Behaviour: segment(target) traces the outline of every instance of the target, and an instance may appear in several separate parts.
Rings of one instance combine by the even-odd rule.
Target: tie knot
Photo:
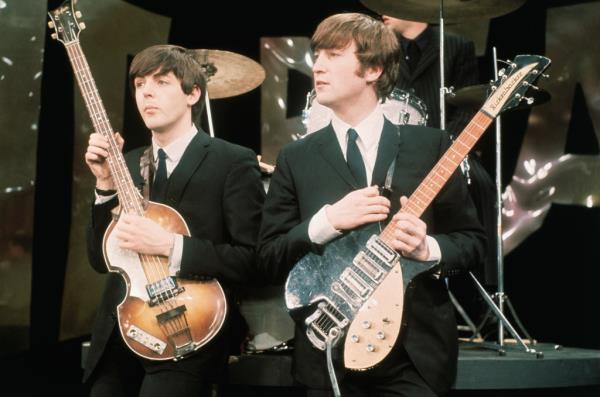
[[[157,154],[158,152],[158,159],[161,160],[165,160],[167,157],[166,152],[161,148],[159,148]]]
[[[349,128],[347,132],[349,141],[356,141],[356,140],[358,137],[358,133],[353,128]]]

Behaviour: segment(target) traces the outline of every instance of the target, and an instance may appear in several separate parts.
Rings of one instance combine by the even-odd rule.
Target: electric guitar
[[[112,233],[117,223],[113,220],[107,229],[103,241],[103,252],[109,271],[118,273],[124,278],[126,285],[126,295],[117,308],[119,329],[126,344],[137,355],[152,360],[178,360],[199,349],[213,338],[219,331],[224,323],[227,310],[225,295],[221,286],[216,280],[201,281],[180,279],[169,275],[167,257],[141,254],[120,248],[116,236]],[[110,147],[107,162],[116,185],[121,210],[151,219],[170,232],[190,236],[189,229],[181,215],[175,210],[163,204],[145,201],[133,182],[124,158],[114,137],[112,128],[87,62],[79,42],[79,33],[86,26],[79,20],[81,13],[75,9],[71,1],[67,0],[59,7],[49,13],[50,19],[48,25],[56,31],[51,36],[64,44],[95,131],[107,138]]]
[[[379,364],[391,351],[401,332],[406,289],[413,279],[421,273],[436,271],[436,262],[421,262],[402,257],[389,245],[393,238],[394,225],[390,223],[377,235],[377,225],[371,225],[351,232],[327,244],[321,254],[309,253],[298,261],[288,276],[285,288],[285,302],[292,317],[303,318],[307,337],[315,347],[325,351],[327,344],[334,345],[346,336],[344,344],[344,363],[346,368],[354,370],[366,370]],[[523,100],[532,100],[524,96],[528,88],[537,89],[533,84],[551,62],[548,58],[535,55],[519,55],[499,73],[500,78],[491,85],[491,94],[479,111],[452,144],[411,196],[401,211],[420,217],[443,187],[493,120],[500,112],[516,106]]]

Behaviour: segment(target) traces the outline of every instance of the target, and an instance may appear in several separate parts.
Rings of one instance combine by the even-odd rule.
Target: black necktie
[[[412,73],[416,67],[420,58],[421,54],[420,48],[414,40],[411,40],[407,42],[405,58],[409,67],[410,72]]]
[[[158,159],[159,159],[154,180],[152,185],[151,194],[151,200],[159,202],[163,200],[165,192],[167,181],[166,158],[166,152],[162,149],[158,149]]]
[[[347,132],[348,136],[347,151],[347,163],[349,168],[357,183],[360,188],[367,186],[367,182],[366,171],[362,157],[356,142],[358,135],[354,129],[350,128]]]

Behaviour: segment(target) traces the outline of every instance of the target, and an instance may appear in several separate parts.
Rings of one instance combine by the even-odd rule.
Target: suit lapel
[[[410,81],[412,80],[412,76],[411,76],[407,61],[404,58],[404,54],[401,50],[401,59],[399,60],[400,72],[401,75],[404,80]]]
[[[400,133],[399,126],[392,124],[386,117],[378,148],[377,156],[373,172],[371,185],[383,186],[388,169],[391,163],[397,156],[401,142],[402,142]]]
[[[323,158],[332,166],[342,179],[355,189],[358,189],[357,183],[351,173],[345,160],[333,128],[330,123],[325,129],[319,143],[319,151]]]
[[[166,193],[166,197],[167,204],[172,205],[178,204],[190,178],[196,171],[210,150],[210,138],[201,128],[192,140],[186,149],[180,161],[169,177]]]

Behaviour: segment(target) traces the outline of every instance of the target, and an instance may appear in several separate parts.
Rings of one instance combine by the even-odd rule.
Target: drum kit
[[[500,16],[516,10],[524,4],[525,0],[360,0],[366,7],[379,14],[410,20],[432,23],[439,23],[440,38],[439,59],[444,60],[444,22],[453,23]],[[200,49],[194,51],[208,78],[207,85],[206,106],[211,136],[214,136],[209,99],[227,98],[247,92],[259,86],[265,78],[265,71],[258,63],[244,56],[227,51]],[[497,292],[490,296],[473,274],[471,274],[476,286],[493,313],[498,317],[498,341],[492,347],[501,352],[505,352],[504,333],[504,326],[527,353],[536,353],[534,349],[529,348],[505,316],[503,307],[506,303],[516,320],[516,314],[504,292],[503,279],[503,261],[501,227],[501,185],[500,172],[497,172],[496,180],[497,242],[497,266],[498,278]],[[390,95],[380,103],[384,115],[395,124],[428,125],[428,111],[425,103],[411,92],[394,89]],[[444,68],[440,66],[440,125],[443,130],[445,126],[445,103],[464,109],[479,109],[485,101],[489,93],[489,85],[484,84],[460,88],[454,92],[445,86]],[[331,121],[332,110],[318,103],[314,89],[306,94],[306,104],[301,116],[303,130],[292,133],[292,139],[300,139],[328,125]],[[542,89],[534,87],[529,90],[527,100],[520,107],[525,108],[545,103],[550,100],[550,95]],[[500,156],[500,122],[496,128],[496,168],[501,171]],[[268,177],[274,170],[273,166],[260,162],[259,156],[259,163],[265,177],[265,189],[268,189]],[[278,327],[281,334],[289,336],[291,325],[275,324],[283,320],[280,317],[270,325]],[[481,327],[475,329],[473,324],[459,304],[455,302],[456,307],[476,335]],[[263,315],[256,317],[264,319],[264,311],[259,310]],[[494,66],[497,61],[494,48]],[[524,333],[528,336],[522,325],[518,322]],[[257,309],[260,305],[250,309]]]

